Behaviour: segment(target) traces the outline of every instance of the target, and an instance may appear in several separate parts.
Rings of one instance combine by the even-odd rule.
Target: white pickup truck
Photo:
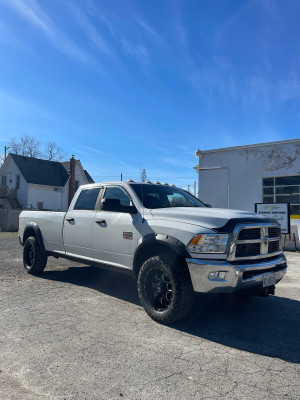
[[[142,305],[151,318],[162,323],[172,323],[185,317],[192,308],[195,292],[216,293],[255,293],[267,296],[274,293],[275,284],[282,279],[286,272],[286,259],[282,251],[281,229],[276,221],[253,213],[235,210],[212,208],[182,189],[165,184],[147,182],[143,183],[129,181],[125,182],[101,183],[82,186],[78,189],[67,212],[35,211],[22,211],[19,220],[19,239],[23,247],[23,260],[25,269],[32,274],[40,274],[46,266],[48,256],[62,257],[83,263],[131,273],[137,278],[138,293]]]

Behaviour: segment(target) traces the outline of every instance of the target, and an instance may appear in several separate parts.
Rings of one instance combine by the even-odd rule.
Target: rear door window
[[[95,208],[96,203],[101,187],[96,187],[98,188],[83,189],[80,194],[78,198],[74,207],[74,210],[94,210]]]

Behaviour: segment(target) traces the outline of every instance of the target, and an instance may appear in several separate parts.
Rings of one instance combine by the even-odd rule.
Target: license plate
[[[277,280],[276,277],[276,276],[273,272],[272,274],[268,273],[269,274],[264,274],[263,279],[263,287],[266,287],[271,286],[275,284]]]

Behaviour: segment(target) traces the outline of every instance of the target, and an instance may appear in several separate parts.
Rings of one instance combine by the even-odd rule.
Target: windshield
[[[206,205],[196,198],[189,193],[179,188],[165,185],[153,184],[130,184],[131,188],[134,190],[145,207],[151,209],[161,208],[180,207],[206,207]]]

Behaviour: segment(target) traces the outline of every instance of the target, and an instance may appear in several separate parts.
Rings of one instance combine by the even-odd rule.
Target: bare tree
[[[9,142],[9,144],[12,153],[30,157],[39,157],[41,154],[41,145],[39,141],[35,138],[26,134],[19,139],[15,138],[11,138]]]
[[[9,144],[11,152],[12,153],[29,157],[33,157],[35,158],[40,157],[46,159],[50,161],[62,161],[66,156],[62,148],[53,141],[49,140],[45,147],[43,151],[40,141],[34,137],[27,134],[19,138],[11,137],[8,144]]]
[[[9,142],[10,152],[16,154],[21,154],[21,145],[20,140],[19,140],[15,138],[10,138]]]
[[[44,158],[50,161],[63,161],[63,160],[66,156],[66,155],[62,148],[54,142],[52,141],[48,141],[47,146],[46,144]]]
[[[141,175],[141,181],[144,182],[147,180],[147,174],[145,169],[143,169]]]

